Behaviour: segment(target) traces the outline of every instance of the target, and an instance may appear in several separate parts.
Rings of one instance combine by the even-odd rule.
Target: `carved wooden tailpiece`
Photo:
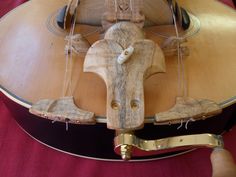
[[[134,23],[140,27],[142,28],[144,25],[145,18],[141,11],[143,6],[143,1],[141,0],[112,0],[114,1],[109,0],[105,0],[105,8],[106,10],[103,17],[102,22],[103,28],[106,30],[114,24],[120,21],[129,21]]]
[[[142,31],[135,24],[127,22],[121,22],[110,28],[105,35],[105,39],[98,41],[89,49],[85,58],[84,67],[84,72],[93,72],[101,76],[105,81],[107,88],[107,122],[108,128],[119,130],[131,130],[141,128],[144,122],[144,98],[143,83],[144,79],[155,73],[161,72],[165,72],[165,67],[164,56],[159,46],[150,40],[145,40]],[[120,65],[117,61],[119,57],[130,45],[134,48],[133,52],[126,62]]]
[[[218,104],[210,100],[202,99],[196,100],[198,99],[189,98],[177,97],[175,106],[170,109],[170,110],[156,114],[155,118],[156,120],[156,124],[166,124],[171,123],[175,124],[176,123],[185,122],[192,118],[193,119],[195,120],[204,119],[210,116],[216,115],[222,112],[222,110]]]
[[[30,109],[31,113],[47,119],[50,119],[54,121],[67,122],[75,124],[94,124],[96,123],[94,115],[94,113],[82,110],[77,107],[74,103],[73,97],[66,97],[56,100],[51,100],[49,99],[41,100],[33,105]]]

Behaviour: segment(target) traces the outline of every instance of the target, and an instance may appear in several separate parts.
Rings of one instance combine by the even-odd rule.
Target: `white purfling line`
[[[28,109],[31,108],[32,105],[23,101],[22,101],[15,97],[7,91],[0,87],[0,92],[1,92],[7,97],[11,100],[24,107]],[[227,100],[220,103],[219,104],[222,109],[223,109],[232,105],[236,103],[236,96],[234,97],[229,98],[231,99],[227,99]],[[99,123],[107,123],[106,118],[104,118],[101,116],[96,116],[96,122]],[[145,123],[153,123],[155,121],[154,118],[150,117],[146,117],[145,119]]]
[[[70,152],[64,151],[62,150],[49,145],[41,141],[34,137],[30,134],[22,127],[19,125],[17,121],[16,120],[17,125],[29,136],[33,139],[37,141],[39,143],[43,145],[59,152],[65,153],[65,154],[73,156],[87,159],[92,160],[104,161],[113,162],[125,162],[121,159],[114,159],[98,158],[83,155],[75,154]],[[187,151],[176,153],[178,154],[168,155],[164,157],[159,157],[147,159],[131,160],[128,162],[145,162],[150,161],[161,160],[169,158],[175,157],[189,153],[194,151],[198,149],[196,148],[192,148],[194,149],[185,150]]]
[[[29,109],[30,107],[31,109],[31,105],[20,100],[16,98],[12,95],[0,87],[0,91],[6,96],[13,101],[24,107]]]

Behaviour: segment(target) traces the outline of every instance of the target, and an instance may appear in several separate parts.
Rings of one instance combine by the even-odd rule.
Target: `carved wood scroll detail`
[[[198,120],[202,119],[219,114],[223,111],[222,110],[218,104],[210,100],[204,99],[198,99],[178,97],[176,99],[176,103],[170,110],[156,114],[155,118],[156,124],[166,124],[170,123],[173,124],[187,121],[190,119]]]
[[[143,1],[141,0],[115,0],[113,1],[109,0],[105,0],[105,12],[102,19],[102,23],[103,27],[105,30],[112,26],[114,24],[120,21],[129,21],[134,23],[141,28],[144,26],[145,17],[144,16],[142,13]]]
[[[155,73],[165,72],[165,67],[164,56],[159,46],[152,41],[144,39],[144,37],[141,31],[135,24],[127,22],[121,22],[109,29],[105,35],[105,39],[99,41],[92,45],[90,49],[89,49],[85,58],[84,67],[84,72],[93,72],[101,76],[105,82],[107,87],[107,124],[108,128],[119,130],[134,130],[142,127],[144,122],[144,98],[143,83],[144,79]],[[130,45],[134,48],[133,54],[130,57],[125,63],[119,64],[117,60],[121,53]]]
[[[94,113],[79,109],[74,103],[73,97],[65,97],[56,100],[52,100],[48,99],[42,100],[39,101],[32,106],[29,111],[33,114],[37,115],[43,118],[49,119],[54,121],[65,122],[76,124],[94,124],[96,123],[94,115]]]

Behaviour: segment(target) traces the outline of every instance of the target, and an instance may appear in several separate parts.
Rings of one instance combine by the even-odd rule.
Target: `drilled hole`
[[[127,51],[125,51],[124,54],[127,55],[130,53]]]
[[[111,105],[112,109],[117,110],[120,108],[120,105],[118,101],[114,100],[111,102]]]
[[[134,109],[138,109],[139,107],[139,101],[137,100],[132,100],[130,104],[131,104],[131,108]]]
[[[65,122],[70,122],[70,119],[69,118],[65,118]]]

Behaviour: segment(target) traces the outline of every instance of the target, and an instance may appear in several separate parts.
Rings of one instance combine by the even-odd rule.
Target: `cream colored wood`
[[[170,124],[181,123],[186,122],[191,120],[194,121],[198,120],[205,119],[210,116],[213,116],[221,113],[223,111],[222,110],[218,104],[210,100],[202,99],[198,100],[191,98],[177,97],[176,99],[176,103],[173,108],[165,112],[161,112],[155,115],[155,119],[156,123],[154,124],[165,124],[172,123]]]
[[[112,40],[118,43],[119,44],[125,49],[127,48],[138,40],[142,40],[145,39],[145,35],[143,31],[139,28],[138,28],[130,23],[122,22],[124,23],[118,23],[113,26],[105,33],[104,38],[108,40]]]
[[[159,46],[150,40],[146,40],[142,35],[142,31],[134,23],[128,22],[120,22],[111,27],[107,32],[104,39],[97,42],[91,46],[86,55],[84,63],[84,72],[93,72],[99,75],[105,81],[107,89],[107,99],[106,108],[107,126],[112,129],[119,130],[134,130],[143,127],[144,121],[144,98],[143,87],[144,79],[161,72],[165,72],[165,62],[163,53]],[[127,47],[129,46],[133,48],[133,53],[131,53],[129,59],[121,65],[118,61],[120,55],[128,55],[128,53],[123,54],[124,51],[128,52]]]
[[[79,109],[74,103],[73,97],[65,97],[55,100],[51,100],[47,99],[41,100],[36,103],[29,109],[30,113],[37,115],[40,117],[52,120],[52,121],[56,121],[69,123],[78,124],[93,124],[97,123],[94,117],[94,113]]]
[[[66,43],[63,36],[59,36],[54,34],[47,29],[46,22],[48,17],[67,2],[66,1],[46,0],[32,0],[13,11],[2,19],[0,23],[0,84],[16,95],[32,103],[45,98],[56,99],[61,96],[65,66],[64,47]],[[204,98],[220,102],[224,101],[236,95],[236,76],[235,78],[236,64],[235,58],[236,50],[236,12],[216,1],[212,0],[201,0],[197,1],[180,1],[183,7],[190,11],[197,16],[201,22],[201,29],[198,34],[188,39],[187,45],[190,51],[190,55],[184,59],[186,68],[188,96],[197,99]],[[155,75],[146,80],[144,84],[145,96],[145,115],[148,116],[170,109],[175,103],[178,88],[177,77],[177,62],[176,57],[166,57],[167,73]],[[106,87],[104,82],[96,74],[86,73],[82,72],[84,53],[74,57],[73,84],[75,103],[81,108],[102,116],[106,115]],[[169,26],[159,26],[161,27],[146,30],[147,37],[156,41],[160,44],[163,38],[155,35],[150,31],[156,30],[154,32],[168,35],[173,27]],[[88,37],[89,42],[92,43],[99,39],[99,35],[95,34]],[[83,34],[90,30],[94,30],[94,27],[82,28],[75,30]]]

